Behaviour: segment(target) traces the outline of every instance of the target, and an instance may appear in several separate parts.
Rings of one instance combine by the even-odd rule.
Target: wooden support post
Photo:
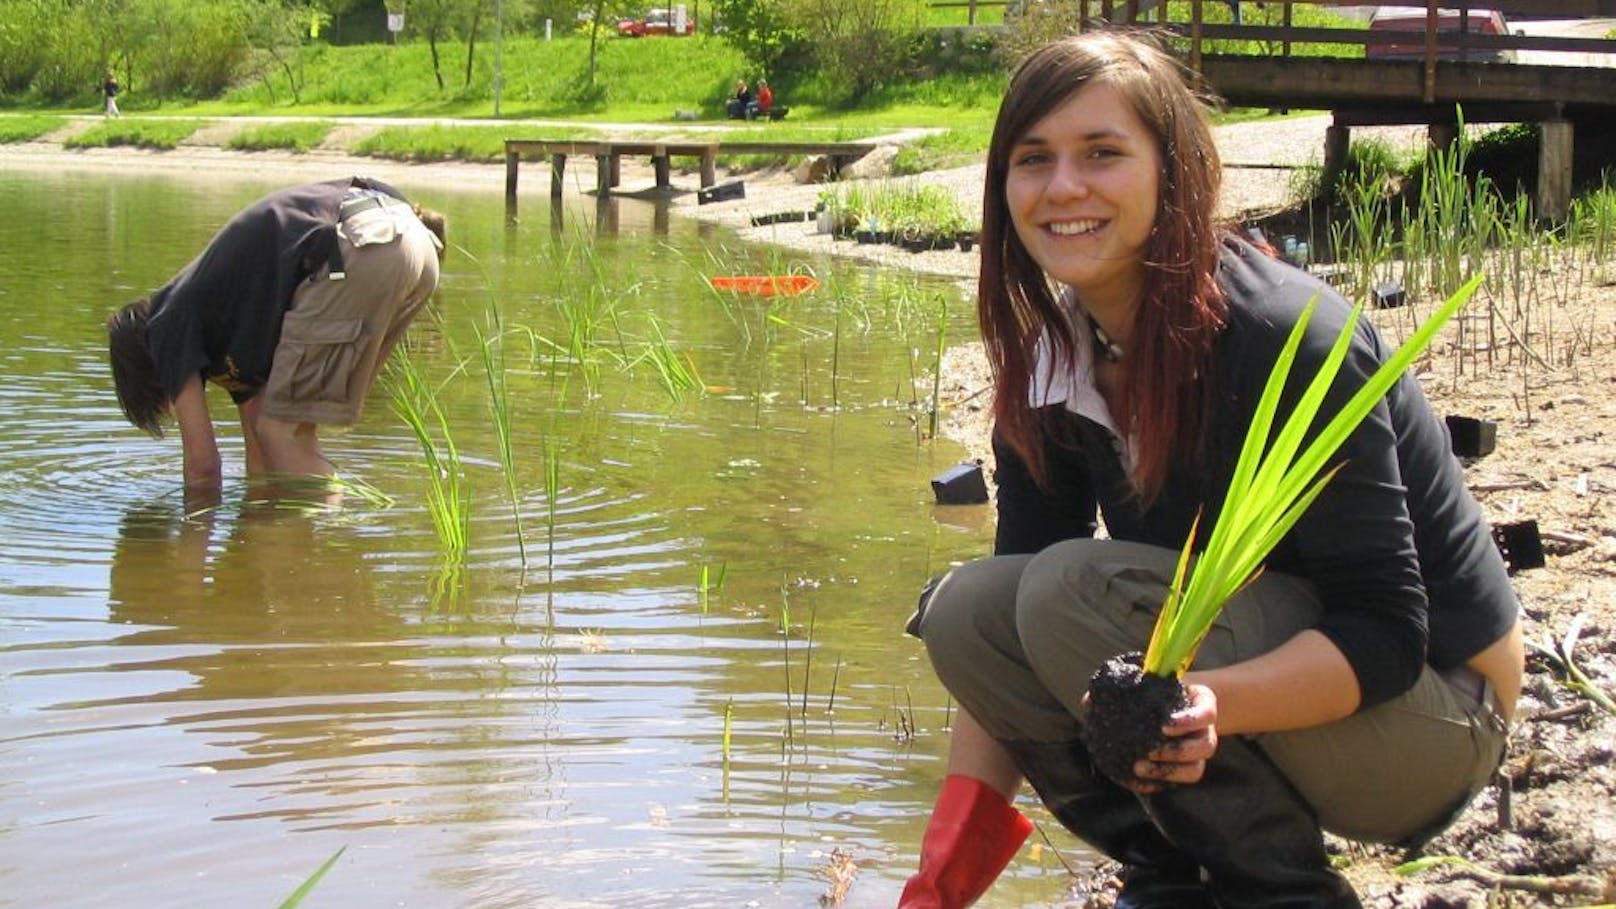
[[[562,197],[564,185],[564,174],[566,163],[566,154],[552,154],[551,159],[551,197],[558,199]]]
[[[1429,146],[1434,150],[1446,150],[1454,146],[1459,141],[1459,129],[1457,124],[1449,123],[1431,123],[1427,128]]]
[[[1324,187],[1333,189],[1338,186],[1341,175],[1345,170],[1348,162],[1350,146],[1350,127],[1337,123],[1333,123],[1326,130],[1325,138],[1322,183]]]
[[[517,196],[519,162],[521,154],[507,145],[505,153],[505,166],[506,170],[505,193],[507,200],[514,200]]]
[[[718,145],[710,145],[702,152],[700,170],[700,182],[701,188],[707,188],[716,184],[716,159],[718,151]]]
[[[671,188],[670,171],[670,158],[665,147],[661,145],[655,145],[652,158],[657,189],[666,190]]]
[[[1572,178],[1574,127],[1569,120],[1544,121],[1540,126],[1540,146],[1539,175],[1535,215],[1542,222],[1563,223],[1568,218]]]
[[[610,157],[610,188],[614,189],[621,184],[621,155],[613,153]]]
[[[1435,100],[1436,66],[1437,53],[1436,48],[1436,39],[1438,23],[1438,13],[1437,0],[1427,0],[1427,20],[1425,40],[1425,54],[1424,83],[1422,99],[1425,104],[1432,104]]]
[[[1203,15],[1202,0],[1191,0],[1190,67],[1198,75],[1202,73],[1202,39]]]
[[[1291,52],[1291,45],[1290,34],[1293,26],[1292,5],[1291,0],[1285,0],[1282,12],[1282,23],[1285,36],[1282,45],[1282,56],[1288,58]]]
[[[597,173],[597,192],[601,197],[609,194],[613,186],[611,179],[612,162],[616,160],[616,154],[602,154],[596,155]]]

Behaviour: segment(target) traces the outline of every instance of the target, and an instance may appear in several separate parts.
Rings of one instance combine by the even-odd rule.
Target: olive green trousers
[[[1078,712],[1093,671],[1112,655],[1144,648],[1173,574],[1178,553],[1142,544],[1088,539],[1060,542],[1034,556],[997,556],[957,567],[925,595],[914,628],[924,640],[938,676],[962,706],[995,738],[1010,741],[1061,742],[1079,737]],[[1441,673],[1427,666],[1415,685],[1403,695],[1340,720],[1312,728],[1250,736],[1315,810],[1321,828],[1352,839],[1403,844],[1421,843],[1446,827],[1488,782],[1502,759],[1508,734],[1485,678],[1463,667]],[[1195,669],[1214,668],[1243,661],[1271,650],[1316,623],[1323,609],[1309,582],[1269,572],[1232,599],[1197,653]]]

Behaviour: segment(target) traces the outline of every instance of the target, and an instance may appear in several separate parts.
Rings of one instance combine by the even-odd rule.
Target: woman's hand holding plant
[[[1167,740],[1134,765],[1135,780],[1127,786],[1136,793],[1147,794],[1159,791],[1167,784],[1192,784],[1199,781],[1218,746],[1217,719],[1217,699],[1212,689],[1204,685],[1187,683],[1184,687],[1187,704],[1172,713],[1162,730]]]

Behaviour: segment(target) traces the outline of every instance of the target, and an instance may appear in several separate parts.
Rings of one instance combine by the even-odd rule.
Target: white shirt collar
[[[1089,419],[1106,428],[1121,445],[1121,457],[1130,474],[1134,465],[1127,437],[1117,429],[1107,405],[1098,390],[1095,376],[1096,356],[1095,340],[1087,319],[1079,317],[1081,311],[1070,290],[1063,288],[1060,293],[1059,302],[1071,321],[1076,341],[1075,363],[1065,364],[1057,356],[1056,349],[1047,332],[1039,339],[1029,391],[1029,404],[1034,408],[1062,404],[1071,412]]]

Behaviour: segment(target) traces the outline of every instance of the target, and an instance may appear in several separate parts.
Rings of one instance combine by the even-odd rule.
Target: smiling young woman
[[[1139,784],[1120,786],[1097,773],[1082,738],[1088,680],[1105,659],[1144,647],[1194,522],[1214,523],[1271,366],[1311,301],[1293,375],[1314,375],[1347,322],[1351,306],[1329,287],[1216,222],[1220,166],[1201,101],[1177,61],[1144,38],[1092,32],[1046,45],[1021,64],[1001,105],[987,159],[978,314],[995,382],[998,523],[993,557],[962,565],[928,588],[911,628],[923,639],[939,677],[959,703],[945,778],[902,907],[969,906],[1010,862],[1030,827],[1009,802],[1025,778],[1061,824],[1125,866],[1118,907],[1358,907],[1357,896],[1326,858],[1320,828],[1361,839],[1414,845],[1441,830],[1496,770],[1523,667],[1517,604],[1500,558],[1442,428],[1413,378],[1405,375],[1339,449],[1344,464],[1268,559],[1267,571],[1232,600],[1184,679],[1188,703],[1169,719],[1167,743],[1134,768]],[[1336,411],[1392,353],[1369,325],[1358,325],[1322,412]],[[1094,539],[1102,517],[1109,539]]]

